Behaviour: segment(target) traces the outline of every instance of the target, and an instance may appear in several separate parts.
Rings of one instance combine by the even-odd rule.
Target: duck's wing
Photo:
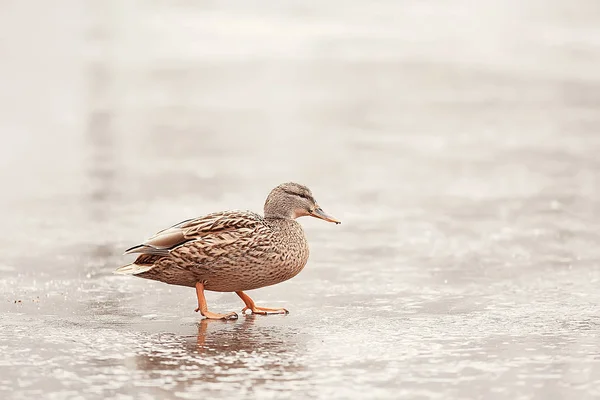
[[[171,250],[188,242],[198,240],[211,241],[207,245],[229,244],[255,231],[268,228],[263,219],[260,215],[246,211],[225,211],[206,215],[198,218],[186,220],[159,232],[145,242],[126,250],[125,254],[137,253],[160,256],[168,256]]]

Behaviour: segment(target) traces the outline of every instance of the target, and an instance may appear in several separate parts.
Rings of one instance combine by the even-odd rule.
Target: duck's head
[[[311,216],[338,224],[342,223],[324,212],[317,203],[313,196],[311,191],[306,186],[291,182],[281,184],[272,190],[266,200],[264,208],[265,218],[275,218],[294,219],[303,216]]]

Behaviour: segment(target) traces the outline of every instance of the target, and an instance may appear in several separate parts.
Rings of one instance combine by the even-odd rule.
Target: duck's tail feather
[[[161,248],[146,244],[141,244],[130,248],[125,251],[124,255],[138,253],[151,255],[164,256],[169,256],[169,249]]]
[[[132,263],[121,267],[115,270],[114,272],[115,274],[130,275],[134,275],[149,271],[149,270],[153,268],[155,266],[152,264],[148,265],[148,264],[143,265],[139,264]]]

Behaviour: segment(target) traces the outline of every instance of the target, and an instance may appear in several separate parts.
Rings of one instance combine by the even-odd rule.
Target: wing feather
[[[137,253],[161,256],[168,256],[172,250],[188,242],[198,240],[205,240],[215,247],[233,243],[246,234],[265,226],[264,220],[260,215],[247,211],[227,211],[209,214],[205,216],[193,219],[188,219],[159,232],[145,242],[127,250],[125,254]]]

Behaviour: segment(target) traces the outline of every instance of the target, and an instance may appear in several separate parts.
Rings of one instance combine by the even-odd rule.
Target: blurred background
[[[375,1],[285,2],[66,0],[48,2],[0,1],[0,333],[0,395],[4,398],[167,398],[228,397],[288,398],[591,399],[600,395],[599,295],[600,267],[600,2],[592,0]],[[308,184],[324,209],[344,222],[339,226],[303,218],[312,256],[306,269],[291,281],[250,293],[259,305],[289,308],[290,316],[242,317],[237,322],[200,321],[193,290],[111,273],[131,259],[121,253],[159,230],[190,217],[230,208],[260,211],[270,189],[285,180]],[[239,311],[243,305],[234,294],[208,293],[211,311]]]

